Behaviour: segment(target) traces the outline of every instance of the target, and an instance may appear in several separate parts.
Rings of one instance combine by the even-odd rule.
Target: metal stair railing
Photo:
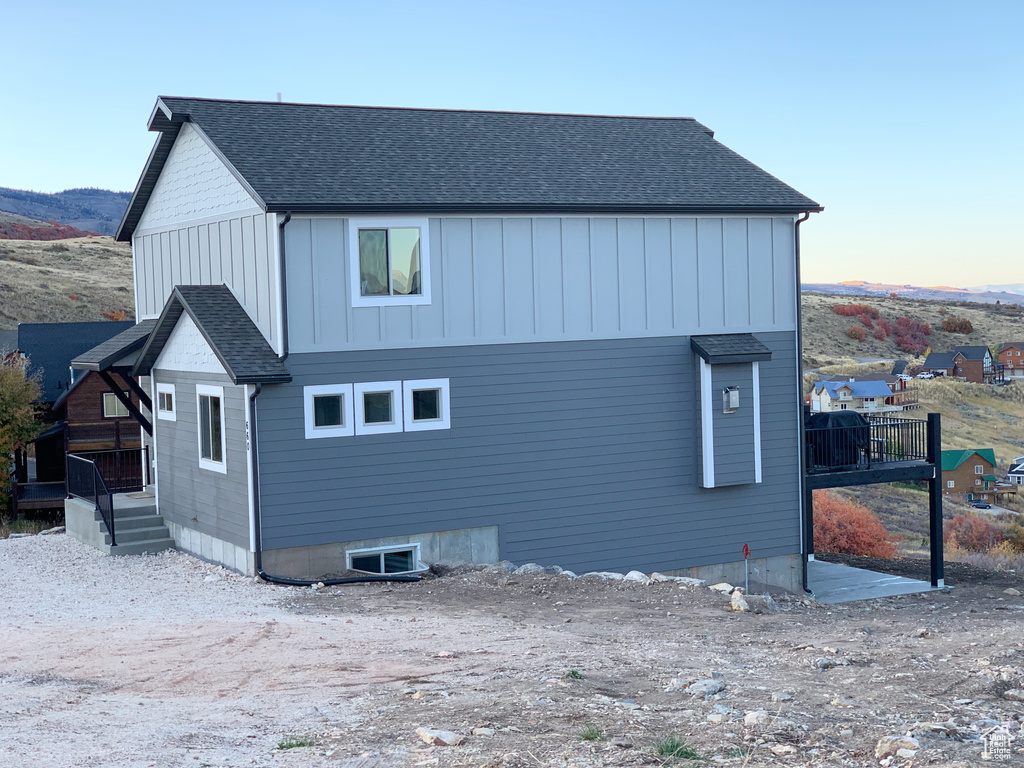
[[[111,539],[111,546],[117,546],[116,539],[113,506],[113,496],[96,462],[76,455],[67,455],[67,490],[68,494],[93,503],[99,512]]]

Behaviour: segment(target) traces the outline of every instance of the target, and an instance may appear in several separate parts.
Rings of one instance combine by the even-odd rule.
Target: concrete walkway
[[[808,584],[816,600],[821,603],[832,604],[887,597],[937,591],[929,582],[865,570],[839,564],[816,560],[808,561]]]

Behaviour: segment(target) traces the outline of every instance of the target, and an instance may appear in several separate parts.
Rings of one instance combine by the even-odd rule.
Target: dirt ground
[[[983,572],[957,563],[948,566],[949,592],[832,606],[778,594],[779,613],[731,613],[728,597],[710,589],[669,582],[648,585],[590,577],[509,574],[499,569],[455,571],[415,583],[350,585],[308,590],[257,583],[173,551],[152,557],[107,558],[62,535],[0,540],[0,578],[7,587],[0,608],[0,765],[15,768],[45,766],[315,766],[473,766],[479,767],[709,765],[876,766],[875,746],[882,737],[913,732],[920,749],[882,765],[995,765],[982,757],[982,735],[997,728],[1015,738],[1003,764],[1024,764],[1023,704],[1002,695],[1024,687],[1024,598],[1003,591],[1024,588],[1020,574]],[[466,738],[458,746],[429,746],[416,733],[417,727],[454,731]],[[668,736],[685,742],[699,758],[672,760],[656,753]],[[862,561],[921,577],[926,563]],[[718,680],[725,688],[706,699],[687,686],[701,680]]]

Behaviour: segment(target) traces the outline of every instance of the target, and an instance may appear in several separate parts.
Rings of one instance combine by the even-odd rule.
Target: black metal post
[[[944,561],[942,507],[941,433],[941,421],[939,413],[928,413],[927,439],[928,443],[927,460],[934,466],[934,474],[929,485],[931,583],[934,588],[944,586]]]

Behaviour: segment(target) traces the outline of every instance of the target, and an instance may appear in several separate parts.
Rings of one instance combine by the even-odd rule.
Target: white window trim
[[[351,436],[355,434],[353,395],[353,384],[331,384],[307,386],[303,387],[305,422],[305,435],[306,439],[341,437]],[[314,417],[314,397],[326,395],[337,395],[342,397],[342,416],[344,424],[340,426],[330,426],[316,427]]]
[[[355,435],[368,435],[394,433],[403,431],[403,408],[402,381],[363,382],[354,384]],[[393,421],[385,424],[365,424],[365,418],[363,394],[376,392],[390,392],[392,396],[393,412]]]
[[[227,450],[226,443],[225,412],[224,387],[196,384],[196,400],[197,452],[200,467],[209,470],[227,474],[226,459]],[[202,457],[201,419],[199,415],[199,410],[201,406],[201,399],[203,395],[220,398],[220,419],[221,451],[222,461],[218,462]]]
[[[156,383],[156,404],[157,418],[170,421],[176,421],[176,416],[177,398],[174,384],[164,384]],[[160,396],[163,394],[170,394],[172,399],[172,409],[168,411],[161,408],[161,403]]]
[[[450,393],[449,378],[441,379],[413,380],[403,381],[404,412],[404,427],[407,432],[450,429]],[[440,390],[440,396],[441,418],[432,420],[414,420],[413,393],[419,390]]]
[[[116,396],[113,392],[103,392],[103,414],[104,418],[126,418],[130,416],[130,413],[124,405]],[[114,404],[114,413],[108,413],[107,402],[108,404],[108,396]],[[118,412],[119,408],[124,410],[123,414]]]
[[[375,217],[348,218],[348,245],[351,305],[357,307],[417,306],[430,304],[430,266],[428,217]],[[385,229],[387,228],[418,228],[420,232],[420,252],[421,294],[410,296],[363,296],[360,291],[359,252],[358,233],[360,229]]]
[[[984,466],[982,465],[975,465],[974,468],[974,474],[979,475],[984,474]]]
[[[947,488],[954,488],[955,486],[955,482],[954,480],[950,480],[948,481],[947,482]]]
[[[363,556],[371,554],[378,554],[382,555],[393,552],[412,550],[415,564],[414,569],[409,571],[395,572],[389,575],[420,573],[427,570],[427,566],[420,560],[420,545],[417,541],[413,543],[351,550],[346,550],[346,566],[348,570],[358,570],[352,567],[352,556]],[[358,571],[362,573],[376,573],[378,572]],[[383,576],[383,561],[380,573]]]

